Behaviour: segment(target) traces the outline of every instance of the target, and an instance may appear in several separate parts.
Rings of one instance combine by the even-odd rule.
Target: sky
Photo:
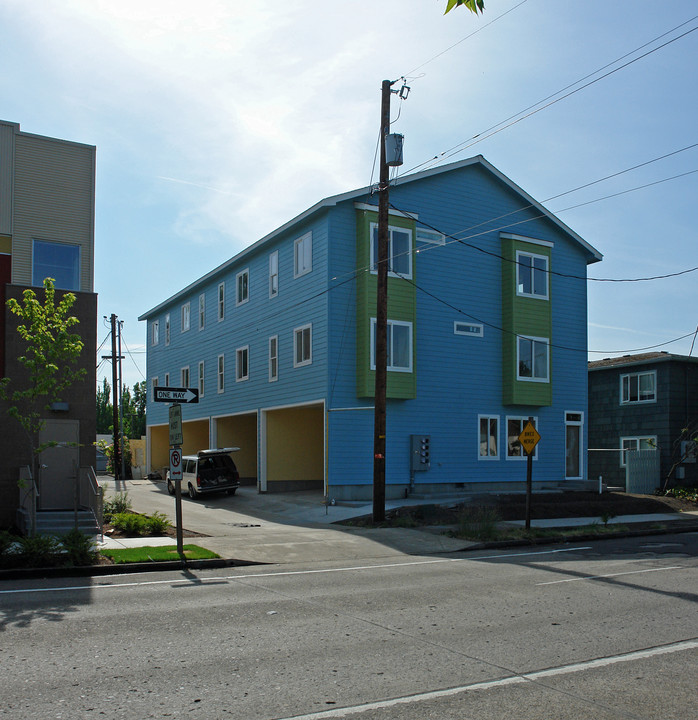
[[[405,101],[393,99],[391,131],[405,135],[403,174],[436,158],[442,164],[481,154],[604,255],[603,262],[589,266],[590,278],[632,280],[682,272],[697,266],[696,221],[698,190],[698,81],[698,10],[694,0],[488,0],[482,17],[459,8],[444,16],[446,0],[266,0],[262,3],[239,0],[0,0],[0,119],[19,123],[23,131],[97,146],[95,289],[99,296],[98,345],[107,339],[108,327],[100,319],[114,313],[123,321],[124,381],[127,386],[146,378],[145,325],[137,317],[322,199],[375,183],[374,159],[380,119],[380,81],[404,78],[411,91]],[[660,280],[588,283],[589,359],[599,359],[649,348],[698,355],[698,271]],[[110,364],[102,360],[97,377],[111,379]],[[97,354],[109,354],[109,342]]]

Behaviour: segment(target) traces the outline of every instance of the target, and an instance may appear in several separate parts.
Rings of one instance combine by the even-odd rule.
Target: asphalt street
[[[697,572],[698,533],[684,533],[657,537],[437,556],[392,556],[359,563],[305,563],[72,579],[4,581],[0,586],[0,713],[13,718],[239,718],[247,720],[344,718],[403,720],[408,718],[562,720],[639,718],[685,720],[696,717],[695,669],[698,658]]]

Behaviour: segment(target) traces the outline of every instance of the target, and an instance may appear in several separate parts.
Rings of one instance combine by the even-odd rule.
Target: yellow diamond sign
[[[532,423],[529,420],[518,437],[519,442],[524,449],[527,455],[531,455],[534,451],[536,446],[541,439],[540,435]]]

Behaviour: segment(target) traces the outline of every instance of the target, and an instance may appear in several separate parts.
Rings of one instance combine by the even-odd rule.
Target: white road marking
[[[288,571],[233,575],[221,577],[172,580],[135,581],[126,583],[100,584],[94,584],[62,587],[22,588],[7,590],[0,590],[0,595],[31,593],[76,591],[123,588],[127,587],[165,585],[199,585],[215,583],[219,583],[224,580],[246,580],[269,577],[321,574],[325,574],[421,565],[428,565],[483,560],[497,560],[503,558],[511,558],[557,554],[591,549],[589,545],[579,547],[505,554],[459,558],[443,558],[430,560],[358,566],[353,566],[312,570]],[[113,575],[101,577],[118,577]]]
[[[625,575],[636,574],[682,569],[680,566],[669,566],[667,567],[646,569],[642,570],[620,572],[608,574],[569,578],[567,579],[536,583],[537,586],[541,586],[548,585],[566,583],[588,580],[607,578],[616,577]]]
[[[698,649],[698,641],[690,640],[669,645],[657,647],[625,654],[592,660],[504,678],[451,688],[421,693],[368,703],[282,718],[276,720],[326,720],[391,708],[397,706],[456,696],[470,691],[485,690],[532,682],[560,675],[582,672],[593,669],[605,667],[619,663],[639,660],[672,653]]]

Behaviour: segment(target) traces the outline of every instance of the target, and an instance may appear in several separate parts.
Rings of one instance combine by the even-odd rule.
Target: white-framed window
[[[190,303],[185,303],[181,308],[181,332],[189,331],[190,327]]]
[[[624,374],[620,376],[620,404],[630,404],[656,402],[656,371],[650,371]]]
[[[159,320],[153,320],[151,326],[151,345],[156,346],[159,342]]]
[[[199,361],[198,366],[198,382],[199,398],[204,397],[205,387],[205,365],[204,361]]]
[[[565,430],[566,434],[565,447],[565,479],[579,479],[583,478],[583,459],[582,455],[583,443],[583,435],[584,413],[581,411],[565,411]]]
[[[165,381],[164,386],[166,387],[170,387],[170,375],[169,373],[165,373],[164,380]]]
[[[221,282],[218,286],[217,291],[217,317],[218,321],[224,320],[225,316],[225,283]]]
[[[518,439],[521,433],[529,420],[529,417],[515,416],[506,416],[507,447],[507,460],[525,460],[527,455],[520,443]],[[536,445],[533,456],[535,460],[538,456],[538,445]],[[538,418],[534,417],[532,422],[533,426],[537,428]]]
[[[484,333],[484,325],[477,323],[470,323],[459,321],[454,321],[454,334],[475,337],[483,337]]]
[[[294,278],[304,275],[312,270],[312,232],[309,232],[294,241]]]
[[[298,367],[308,365],[312,363],[312,324],[308,324],[294,329],[293,333],[294,341],[294,367]]]
[[[236,275],[236,305],[240,305],[249,301],[249,269],[245,269]]]
[[[32,286],[42,286],[45,278],[50,277],[55,280],[55,288],[63,290],[80,291],[80,246],[72,244],[33,239],[32,246]]]
[[[171,329],[170,314],[168,312],[165,316],[165,345],[170,345]]]
[[[151,379],[151,397],[154,402],[155,400],[155,387],[159,387],[159,379],[158,377],[154,377],[152,378]]]
[[[499,416],[478,415],[478,456],[480,460],[499,460]]]
[[[412,349],[413,345],[412,336],[413,327],[411,322],[388,320],[387,335],[387,370],[394,372],[412,372],[413,360]],[[375,370],[376,319],[371,317],[371,337],[370,366],[371,370]]]
[[[225,362],[224,355],[218,355],[217,362],[217,393],[223,393],[225,389]]]
[[[206,296],[203,293],[199,295],[198,310],[198,326],[199,330],[204,330],[205,326]]]
[[[646,450],[657,450],[657,435],[652,436],[645,436],[623,437],[620,438],[621,455],[620,460],[620,467],[627,467],[627,451]]]
[[[269,337],[269,364],[268,368],[269,374],[269,383],[278,380],[278,335],[273,336]]]
[[[236,382],[244,381],[249,379],[249,345],[236,349]]]
[[[548,299],[549,294],[548,289],[549,280],[548,267],[548,257],[543,255],[534,254],[529,252],[517,251],[516,256],[517,270],[516,274],[517,278],[517,295],[542,299]]]
[[[423,243],[437,245],[445,245],[445,234],[430,229],[418,227],[416,230],[416,241]]]
[[[190,378],[190,370],[189,365],[185,367],[181,368],[181,387],[185,388],[189,388]]]
[[[388,259],[388,275],[394,277],[412,278],[412,232],[408,229],[390,226],[389,230]],[[371,223],[370,241],[371,272],[376,274],[378,259],[378,223]]]
[[[544,338],[517,336],[517,380],[536,382],[549,382],[549,340]]]
[[[274,251],[269,256],[269,297],[272,298],[277,296],[279,291],[279,278],[278,251]]]

